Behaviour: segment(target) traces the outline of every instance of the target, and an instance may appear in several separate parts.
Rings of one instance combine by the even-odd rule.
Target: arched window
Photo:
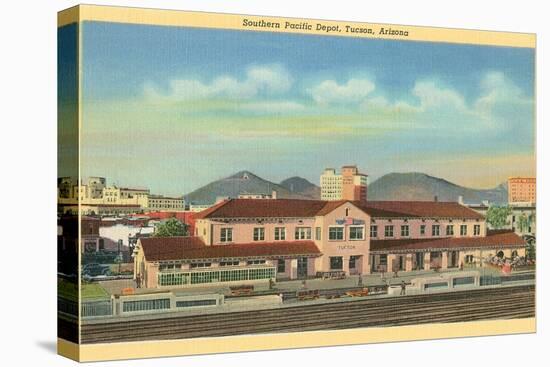
[[[504,257],[504,255],[503,251],[500,251],[497,253],[497,257],[502,258]]]

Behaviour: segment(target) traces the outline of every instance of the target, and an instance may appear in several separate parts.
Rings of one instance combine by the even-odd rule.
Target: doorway
[[[416,270],[423,270],[424,268],[424,253],[418,252],[416,253],[415,254],[415,266]]]
[[[308,258],[306,257],[299,257],[297,260],[297,274],[298,278],[306,278],[308,274],[307,270],[309,269],[307,268],[308,262]]]
[[[448,267],[453,268],[458,267],[458,255],[457,251],[451,251],[448,253],[448,257],[449,261]]]

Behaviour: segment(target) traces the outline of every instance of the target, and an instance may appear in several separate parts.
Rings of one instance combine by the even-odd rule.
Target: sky
[[[81,164],[83,176],[106,176],[109,182],[127,186],[149,187],[153,193],[176,195],[185,194],[215,180],[245,169],[275,183],[292,176],[301,176],[318,185],[323,168],[355,164],[373,180],[389,172],[422,172],[475,188],[495,187],[511,176],[535,174],[534,53],[533,49],[276,33],[91,22],[83,24],[82,127]]]

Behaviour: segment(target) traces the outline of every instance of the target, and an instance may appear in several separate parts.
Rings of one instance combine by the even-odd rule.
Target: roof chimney
[[[458,200],[457,200],[460,205],[464,205],[464,202],[463,197],[464,196],[460,195],[458,196]]]
[[[436,194],[434,197],[434,202],[438,202],[438,197]]]

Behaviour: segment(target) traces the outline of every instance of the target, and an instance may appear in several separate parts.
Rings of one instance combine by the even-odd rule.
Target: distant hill
[[[368,200],[433,200],[436,195],[439,201],[457,201],[459,196],[463,196],[464,203],[473,204],[486,200],[496,204],[507,204],[507,184],[502,184],[492,189],[473,189],[457,185],[446,180],[421,173],[392,173],[384,175],[370,184],[368,188]],[[296,176],[284,180],[279,184],[264,179],[248,171],[241,171],[233,175],[210,183],[184,196],[186,202],[197,204],[213,204],[220,197],[236,198],[241,194],[246,193],[271,195],[275,190],[278,198],[315,199],[320,199],[320,188],[316,185],[303,178]]]
[[[433,200],[436,195],[439,201],[457,201],[459,196],[463,196],[464,202],[468,204],[473,203],[479,203],[485,199],[495,204],[507,204],[507,189],[506,184],[502,184],[492,189],[474,189],[460,186],[443,179],[427,175],[427,174],[413,172],[415,173],[392,173],[384,175],[370,184],[368,188],[368,200]]]
[[[295,176],[282,181],[281,181],[280,185],[286,188],[292,193],[302,195],[302,196],[317,200],[320,199],[320,195],[321,191],[319,187],[307,180],[297,176]]]
[[[251,172],[247,171],[241,171],[233,175],[210,183],[184,196],[186,202],[197,204],[211,204],[215,202],[217,198],[222,197],[236,198],[241,194],[247,193],[256,194],[262,194],[271,195],[274,190],[277,194],[277,198],[289,198],[312,199],[308,195],[303,195],[299,192],[292,192],[287,188],[282,185],[269,181],[257,176]]]

